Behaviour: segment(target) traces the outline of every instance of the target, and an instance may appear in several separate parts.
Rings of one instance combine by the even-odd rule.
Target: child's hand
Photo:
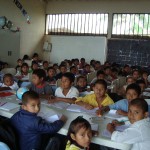
[[[51,95],[50,97],[49,95],[48,102],[49,104],[52,103],[56,102],[55,96]]]
[[[116,113],[120,115],[127,116],[127,112],[126,112],[122,110],[117,110],[117,112]]]
[[[85,103],[84,104],[84,108],[88,109],[89,110],[93,109],[94,107],[92,105]]]
[[[113,120],[112,123],[115,127],[118,126],[120,126],[124,124],[123,122],[119,122],[118,120]]]
[[[115,131],[115,127],[112,123],[108,123],[110,124],[107,124],[107,130],[112,133]]]
[[[61,120],[65,123],[67,121],[67,117],[63,115],[62,115],[60,119]]]
[[[99,108],[96,112],[96,114],[99,118],[100,117],[103,115],[103,111],[100,109]]]

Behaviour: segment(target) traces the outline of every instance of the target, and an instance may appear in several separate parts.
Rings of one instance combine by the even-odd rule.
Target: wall
[[[23,7],[27,12],[30,17],[31,24],[27,24],[26,18],[23,16],[21,12],[14,3],[13,0],[0,0],[0,16],[5,16],[13,22],[14,26],[15,27],[19,27],[21,31],[20,34],[20,57],[21,57],[25,54],[27,54],[31,56],[34,52],[38,52],[40,55],[41,58],[43,54],[42,50],[43,44],[43,40],[45,28],[45,3],[39,0],[19,0]]]

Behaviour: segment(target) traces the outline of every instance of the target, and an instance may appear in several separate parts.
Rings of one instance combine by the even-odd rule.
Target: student
[[[121,86],[121,90],[120,88],[117,93],[119,94],[117,95],[120,95],[124,97],[125,97],[126,93],[126,90],[127,86],[133,83],[135,83],[135,81],[133,77],[132,76],[128,76],[126,79],[126,83],[122,88]]]
[[[146,87],[147,87],[149,83],[148,80],[148,72],[147,71],[143,71],[142,74],[141,79],[145,81]]]
[[[138,85],[135,83],[128,85],[126,91],[126,99],[120,100],[117,102],[111,105],[104,107],[100,108],[97,112],[98,117],[99,116],[103,115],[103,114],[111,109],[117,110],[117,113],[120,115],[127,116],[128,112],[128,107],[131,101],[134,99],[139,97],[141,93],[141,89],[140,89],[139,85]]]
[[[77,88],[79,92],[83,92],[87,91],[87,80],[85,76],[81,76],[77,77],[76,89]]]
[[[68,139],[67,143],[66,148],[65,150],[74,150],[89,149],[90,141],[91,143],[92,133],[91,126],[89,122],[83,118],[81,117],[77,117],[76,119],[72,121],[69,127],[67,135],[67,141]]]
[[[137,84],[139,85],[141,89],[141,93],[145,90],[146,86],[146,84],[144,80],[140,79],[141,80],[137,80],[136,83]]]
[[[111,76],[111,68],[108,66],[104,68],[105,78],[107,81],[111,82],[113,78]]]
[[[50,103],[61,101],[69,103],[74,103],[76,99],[76,97],[80,96],[79,95],[79,91],[76,88],[72,86],[75,78],[73,74],[69,72],[68,72],[64,74],[63,73],[61,80],[61,87],[58,87],[55,92],[55,97],[52,97],[51,101],[50,99],[49,102]]]
[[[11,124],[14,128],[16,132],[18,137],[20,150],[48,150],[50,149],[49,144],[49,143],[46,145],[42,145],[42,140],[45,141],[42,139],[42,135],[47,133],[48,134],[52,135],[59,131],[66,121],[66,117],[64,116],[61,117],[60,120],[58,120],[52,123],[49,123],[37,115],[40,110],[40,101],[39,96],[36,92],[32,91],[27,91],[29,92],[25,92],[22,97],[22,105],[20,110],[12,116],[10,120]]]
[[[60,65],[59,67],[60,71],[61,72],[56,75],[56,80],[61,79],[62,75],[67,72],[67,67],[64,65]]]
[[[78,73],[78,70],[76,66],[72,66],[70,67],[70,71],[73,75],[74,74],[75,77]]]
[[[94,67],[95,71],[97,71],[102,69],[101,62],[100,61],[96,61]]]
[[[56,80],[55,76],[56,74],[56,70],[52,67],[48,67],[47,72],[48,76],[46,77],[46,81],[51,85],[52,85],[56,84]]]
[[[19,72],[21,71],[22,61],[23,60],[19,59],[17,61],[17,66],[15,67],[16,71],[20,71]]]
[[[132,75],[135,81],[139,79],[140,78],[140,74],[139,70],[133,70]]]
[[[82,74],[82,75],[86,75],[85,76],[89,73],[91,73],[90,66],[89,64],[86,64],[84,67]]]
[[[5,90],[10,90],[8,89],[13,90],[17,91],[18,87],[19,89],[18,85],[14,80],[12,74],[8,74],[10,73],[6,74],[3,76],[3,82],[0,88],[1,91],[2,89]]]
[[[104,71],[100,70],[98,71],[97,72],[96,76],[91,82],[91,84],[93,84],[98,80],[96,79],[101,79],[105,80],[105,75]]]
[[[107,126],[107,130],[112,134],[111,136],[111,140],[118,142],[121,142],[129,144],[133,144],[131,150],[149,150],[150,148],[150,135],[150,123],[148,117],[147,119],[148,113],[148,106],[147,102],[143,99],[138,98],[133,100],[132,100],[129,105],[128,116],[129,120],[131,124],[129,127],[122,132],[118,131],[115,131],[115,125],[111,123],[110,122]]]
[[[120,70],[119,75],[127,77],[130,73],[131,69],[129,65],[125,65],[121,71]]]
[[[30,72],[34,72],[33,71],[39,68],[38,63],[36,61],[32,61],[32,63],[31,67],[32,71]]]
[[[85,97],[81,97],[77,98],[78,99],[74,102],[77,104],[86,108],[87,109],[93,109],[95,107],[100,107],[109,105],[114,103],[112,99],[107,95],[109,94],[106,94],[107,88],[107,84],[105,80],[100,79],[96,81],[93,88],[94,93],[92,94],[86,95]]]
[[[79,69],[84,69],[85,64],[86,66],[85,58],[81,58],[80,61],[79,65]]]
[[[48,68],[49,63],[48,65],[48,61],[43,61],[43,68],[46,72]]]
[[[51,86],[47,83],[45,82],[46,74],[44,70],[42,69],[36,69],[38,70],[34,70],[32,76],[32,82],[30,91],[31,90],[36,92],[41,96],[39,97],[44,98],[48,99],[51,94],[52,96],[53,92]]]

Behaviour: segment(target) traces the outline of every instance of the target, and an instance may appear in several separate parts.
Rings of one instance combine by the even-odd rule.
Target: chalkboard
[[[50,56],[50,61],[53,63],[59,63],[65,59],[81,58],[84,57],[88,63],[89,63],[91,59],[93,59],[101,61],[103,64],[106,59],[106,37],[94,36],[57,36],[53,35],[55,36],[50,36],[50,38],[52,45],[52,50]]]

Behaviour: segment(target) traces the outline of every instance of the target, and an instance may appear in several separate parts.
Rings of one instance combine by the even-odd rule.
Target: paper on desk
[[[117,126],[115,130],[118,131],[122,132],[130,126],[128,125],[123,125],[121,126]],[[102,133],[102,134],[104,137],[108,137],[111,138],[111,134],[106,128]]]
[[[84,107],[74,104],[70,104],[72,105],[68,106],[67,110],[69,111],[78,112],[85,112],[86,110],[85,111]]]
[[[128,119],[128,117],[120,115],[119,115],[115,112],[118,110],[110,110],[106,115],[105,113],[105,117],[108,118],[120,121],[127,121]]]
[[[52,114],[54,113],[50,114],[50,112],[48,112],[40,111],[38,114],[38,116],[42,117],[44,119],[49,122],[53,122],[60,119],[62,115],[63,114]]]
[[[1,110],[10,111],[14,109],[19,107],[19,105],[14,103],[8,102],[0,102],[0,108]]]
[[[55,107],[61,109],[65,109],[69,106],[71,105],[68,103],[62,102],[58,102],[49,104],[47,100],[43,100],[41,103],[46,105]]]

